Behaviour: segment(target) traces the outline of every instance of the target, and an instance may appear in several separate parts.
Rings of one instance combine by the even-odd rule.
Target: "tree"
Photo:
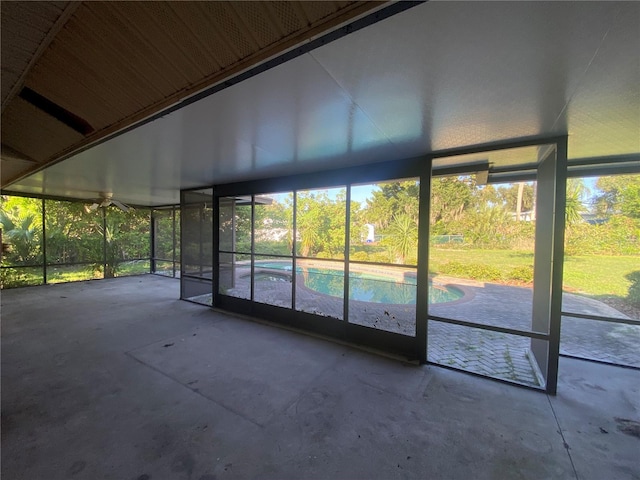
[[[565,217],[567,225],[572,225],[581,222],[582,218],[581,214],[587,210],[581,201],[587,190],[582,179],[571,178],[567,182],[566,198]]]
[[[345,232],[346,193],[343,188],[339,193],[331,197],[324,191],[298,192],[297,197],[297,215],[296,219],[298,252],[301,256],[315,256],[327,258],[343,258],[344,253],[346,230]]]
[[[512,184],[507,187],[501,187],[497,189],[499,195],[506,208],[509,212],[530,211],[534,208],[535,189],[532,183],[519,183]],[[516,219],[519,220],[518,216],[516,214]]]
[[[596,186],[602,193],[597,195],[594,202],[597,213],[602,216],[607,216],[618,214],[633,218],[640,218],[640,174],[633,175],[617,175],[601,177],[597,179]]]
[[[367,199],[361,219],[365,223],[373,224],[378,230],[383,230],[388,227],[394,216],[398,215],[405,214],[417,221],[419,209],[419,182],[410,180],[376,184],[377,189],[373,190],[371,198]]]
[[[447,176],[445,177],[434,177],[432,181],[431,190],[431,220],[432,224],[440,222],[447,222],[460,219],[465,209],[473,203],[473,193],[475,182],[471,177],[465,177]]]
[[[41,207],[41,200],[21,197],[3,197],[0,207],[0,223],[3,233],[3,243],[9,244],[9,251],[3,253],[3,263],[13,265],[17,264],[36,263],[41,261],[40,257],[42,236]]]
[[[394,216],[389,228],[388,235],[386,242],[391,247],[393,252],[399,256],[400,263],[405,263],[408,259],[410,263],[417,263],[418,226],[415,220],[405,213],[400,215]]]

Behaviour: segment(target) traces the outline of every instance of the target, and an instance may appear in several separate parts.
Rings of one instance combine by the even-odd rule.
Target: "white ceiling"
[[[85,151],[9,186],[7,190],[79,198],[95,198],[99,192],[110,191],[120,201],[142,205],[159,205],[179,202],[179,189],[410,157],[439,150],[533,135],[569,134],[569,158],[640,153],[640,3],[588,2],[428,2],[338,40]]]

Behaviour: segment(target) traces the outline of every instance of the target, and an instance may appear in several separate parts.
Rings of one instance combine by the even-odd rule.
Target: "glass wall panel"
[[[256,255],[254,267],[254,301],[288,308],[292,308],[292,276],[293,262],[291,258],[275,257]]]
[[[207,278],[212,278],[212,231],[213,225],[212,220],[212,199],[211,190],[184,192],[184,202],[181,208],[183,230],[181,232],[183,255],[182,273]]]
[[[128,260],[130,261],[117,262],[117,276],[125,276],[145,274],[150,272],[150,260]]]
[[[153,243],[154,247],[153,256],[153,273],[168,276],[175,276],[176,261],[179,257],[179,210],[172,208],[152,210],[153,222]]]
[[[563,316],[562,321],[560,351],[563,354],[615,364],[640,368],[640,325],[632,325],[614,322],[601,321]]]
[[[179,275],[180,269],[181,248],[181,244],[180,240],[181,236],[181,214],[180,210],[177,206],[175,209],[175,231],[176,245],[175,249],[176,269],[176,275]]]
[[[640,233],[640,174],[630,175],[615,175],[596,177],[573,178],[568,180],[563,283],[564,291],[562,311],[615,318],[640,320]]]
[[[293,193],[277,193],[263,194],[255,196],[254,245],[256,254],[278,255],[291,256],[293,245]]]
[[[559,286],[555,284],[554,259],[559,252],[553,247],[558,225],[554,213],[562,198],[556,197],[557,185],[564,182],[560,154],[553,145],[538,145],[435,159],[432,167],[444,170],[453,165],[468,165],[466,173],[457,168],[453,174],[434,174],[431,181],[429,255],[429,294],[428,356],[431,361],[481,374],[532,385],[544,385],[546,376],[555,383],[548,388],[555,392],[556,354],[549,351],[549,342],[545,339],[507,333],[496,333],[481,326],[495,326],[515,331],[549,334],[552,322],[559,321],[554,300],[559,294]],[[441,301],[447,291],[458,291],[458,296]],[[479,327],[455,325],[455,321],[469,322]],[[452,319],[450,324],[439,319]]]
[[[251,276],[251,209],[252,195],[247,196],[219,198],[219,218],[218,222],[219,240],[219,293],[238,298],[251,299],[251,287],[252,283]]]
[[[416,331],[416,312],[417,272],[416,268],[382,266],[366,264],[357,264],[351,263],[349,273],[349,322],[365,326],[415,337]]]
[[[97,268],[102,269],[103,257],[103,222],[102,209],[88,210],[85,204],[76,202],[45,200],[46,218],[46,232],[47,264],[75,264],[85,262],[95,262]]]
[[[231,252],[251,253],[251,196],[243,196],[239,197],[224,197],[219,199],[219,247],[220,251]]]
[[[52,284],[86,280],[99,279],[103,278],[102,269],[99,263],[94,264],[66,265],[47,265],[47,283]]]
[[[219,216],[218,220],[219,238],[219,251],[230,252],[235,251],[236,227],[235,213],[236,209],[235,201],[235,197],[223,197],[219,199]]]
[[[116,207],[112,206],[105,208],[106,222],[106,260],[107,270],[104,277],[128,275],[132,272],[149,273],[149,269],[142,271],[138,260],[144,260],[149,259],[151,255],[150,248],[151,222],[149,209],[131,209],[125,212]],[[145,265],[149,266],[148,260]]]
[[[416,315],[417,269],[413,266],[417,264],[420,187],[419,179],[401,179],[390,181],[351,186],[349,293],[349,322],[411,336],[416,334]],[[393,264],[406,266],[397,267]]]
[[[419,199],[420,185],[418,179],[405,179],[364,185],[355,185],[351,187],[350,241],[350,260],[380,263],[389,263],[407,265],[417,265]]]
[[[331,259],[343,259],[345,250],[346,198],[346,188],[329,188],[301,191],[296,192],[296,255],[302,257],[324,258]]]
[[[42,224],[42,201],[38,199],[1,195],[0,200],[0,220],[2,247],[1,262],[3,266],[31,266],[42,265],[43,261],[42,252],[43,233]],[[35,280],[31,272],[15,270],[14,274],[7,272],[5,278],[5,287],[9,288],[13,281],[18,282],[27,282],[31,285]],[[17,277],[23,277],[20,281]]]
[[[587,317],[602,317],[614,320],[640,320],[640,223],[640,174],[574,178],[568,179],[567,197],[562,311],[568,313],[583,315],[588,318],[562,317],[561,353],[610,363],[640,367],[640,326],[602,321]]]
[[[342,320],[344,316],[344,262],[316,260],[305,260],[299,259],[296,263],[296,282],[295,286],[296,292],[296,310],[334,318]]]
[[[524,182],[479,185],[475,174],[467,175],[439,176],[432,179],[430,248],[429,265],[431,297],[435,298],[438,290],[454,288],[463,294],[450,302],[434,302],[429,309],[431,315],[528,331],[532,329],[533,275],[534,267],[536,183]]]
[[[153,253],[154,258],[164,260],[173,260],[174,256],[174,240],[173,233],[174,229],[173,214],[173,209],[167,209],[165,210],[153,210],[154,226],[154,247],[155,251]]]
[[[58,283],[103,278],[105,274],[104,269],[104,243],[103,212],[100,208],[92,210],[88,208],[86,204],[79,202],[45,200],[46,253],[47,257],[47,283]],[[107,276],[115,276],[108,274],[112,271],[107,268]]]
[[[90,203],[79,201],[46,200],[3,196],[0,207],[0,219],[3,235],[3,243],[7,245],[2,258],[3,265],[21,265],[33,267],[46,261],[46,283],[58,283],[134,274],[148,273],[150,264],[150,210],[142,208],[125,212],[115,208],[92,208]],[[43,283],[43,267],[26,270],[8,270],[2,274],[4,287]],[[46,251],[46,259],[42,257]]]
[[[212,281],[213,275],[213,192],[211,188],[202,190],[182,192],[181,212],[182,230],[181,228],[182,261],[181,268],[182,298],[209,305],[212,304],[213,285]]]
[[[15,288],[19,287],[41,285],[44,283],[42,266],[34,267],[3,267],[0,268],[0,288]]]
[[[225,295],[232,296],[238,298],[251,299],[251,256],[247,254],[239,254],[219,252],[219,293]]]
[[[541,386],[541,377],[537,370],[537,365],[530,351],[530,338],[513,335],[430,320],[428,324],[428,361],[434,363],[483,375],[533,386]]]
[[[155,263],[155,268],[153,273],[160,275],[172,277],[174,276],[174,262],[170,261],[166,261],[156,260]]]

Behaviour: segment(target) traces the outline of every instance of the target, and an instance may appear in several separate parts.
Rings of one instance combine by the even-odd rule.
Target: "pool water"
[[[349,272],[349,299],[354,300],[375,303],[398,304],[416,304],[416,277],[408,276],[401,281],[382,275],[374,275],[357,272]],[[341,298],[343,297],[344,287],[343,271],[339,270],[316,268],[298,267],[296,271],[298,275],[302,276],[305,286],[320,293]],[[464,295],[462,291],[454,287],[435,285],[429,280],[429,304],[450,302],[460,299]],[[256,263],[256,267],[266,268],[291,272],[291,263],[282,263],[271,262],[267,263]],[[269,275],[263,275],[263,280],[270,280]]]

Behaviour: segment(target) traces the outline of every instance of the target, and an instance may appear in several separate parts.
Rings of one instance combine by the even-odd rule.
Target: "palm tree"
[[[408,256],[415,253],[418,241],[418,227],[414,219],[405,214],[394,216],[389,228],[388,240],[391,247],[400,258],[403,264]]]
[[[36,215],[22,210],[15,209],[11,211],[0,210],[0,224],[2,225],[3,237],[10,243],[12,251],[16,257],[17,262],[24,263],[33,260],[38,256],[40,244],[40,229],[36,221]]]
[[[581,222],[582,218],[581,214],[586,211],[586,209],[581,200],[584,193],[586,193],[586,188],[581,179],[569,179],[567,182],[566,196],[565,219],[567,225],[572,225]]]

